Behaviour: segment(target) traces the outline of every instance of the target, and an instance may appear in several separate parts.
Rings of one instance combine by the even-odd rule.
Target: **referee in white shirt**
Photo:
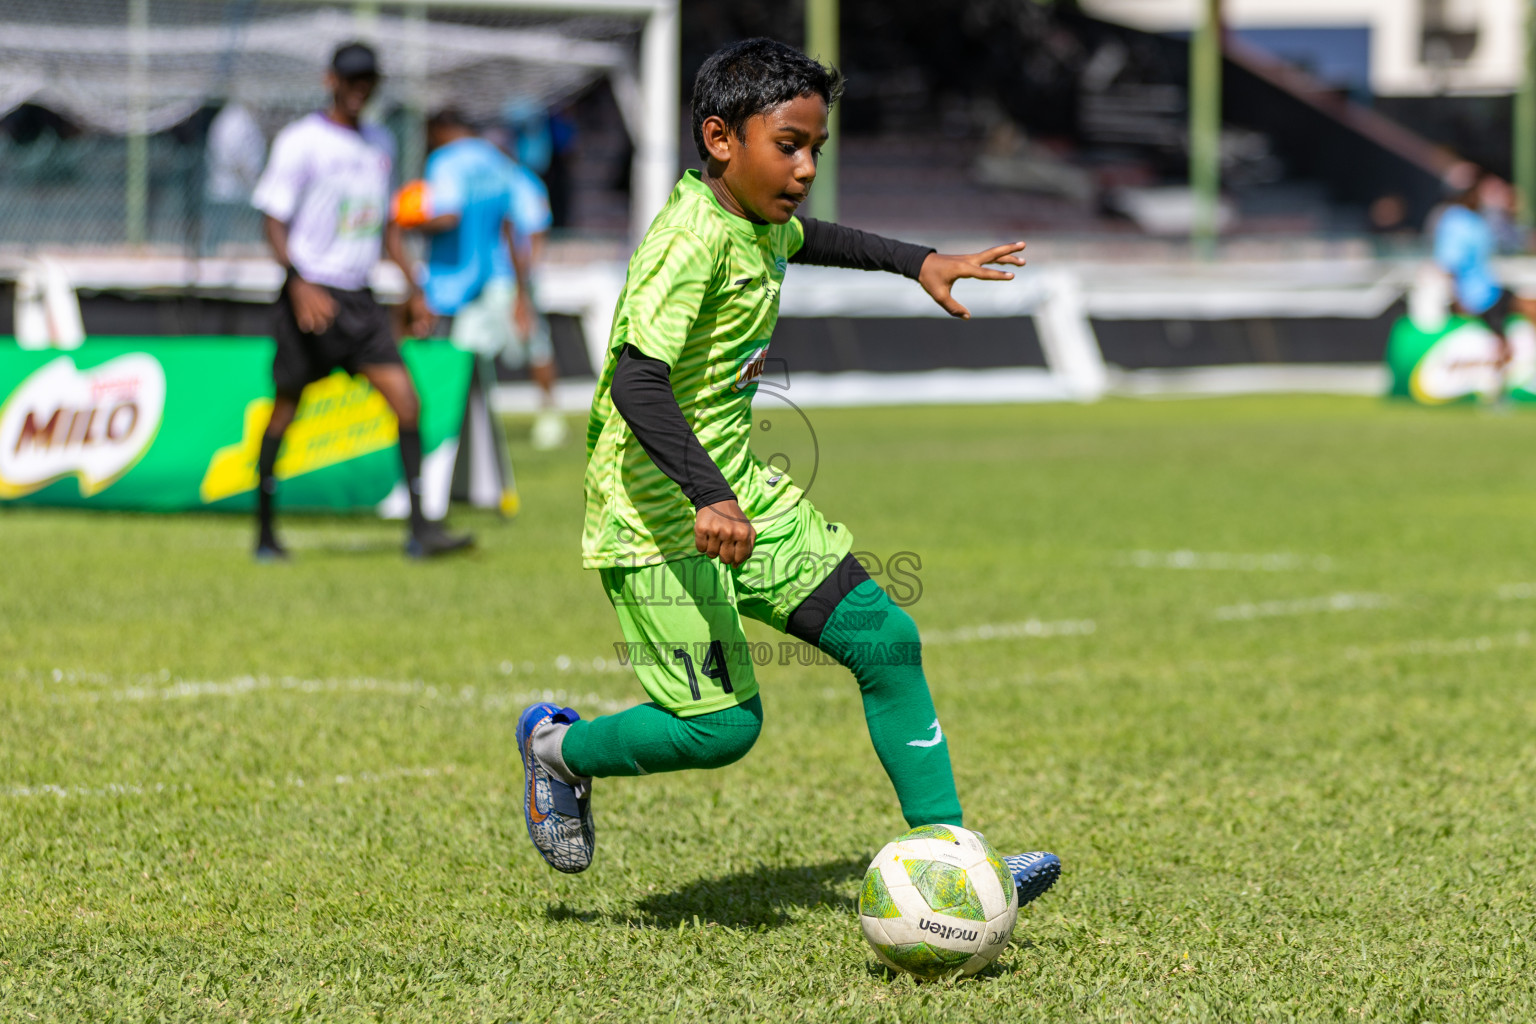
[[[325,77],[332,104],[287,126],[274,141],[268,163],[251,201],[263,213],[267,244],[288,275],[276,304],[273,412],[259,451],[257,560],[278,560],[288,557],[274,531],[275,466],[282,437],[294,417],[303,388],[338,369],[365,376],[390,404],[399,422],[399,448],[410,498],[410,529],[405,552],[415,557],[432,556],[469,546],[473,538],[448,534],[439,523],[426,520],[421,509],[422,442],[419,430],[419,398],[401,358],[388,314],[367,287],[368,274],[379,259],[381,245],[409,283],[407,306],[410,330],[419,336],[427,332],[431,318],[397,228],[387,225],[393,148],[389,135],[379,126],[362,124],[359,117],[381,78],[375,54],[367,45],[353,42],[337,48]]]

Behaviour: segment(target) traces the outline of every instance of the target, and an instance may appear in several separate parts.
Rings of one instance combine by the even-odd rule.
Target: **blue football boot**
[[[1041,851],[1005,857],[1004,861],[1014,878],[1018,895],[1018,904],[1021,908],[1043,894],[1054,884],[1061,874],[1061,861],[1055,854]]]
[[[531,840],[543,858],[554,868],[565,873],[579,873],[590,865],[595,850],[595,834],[590,807],[591,778],[577,778],[574,784],[563,780],[561,774],[569,774],[560,757],[559,742],[569,724],[581,718],[575,710],[541,702],[531,705],[522,712],[517,723],[516,737],[525,772],[525,820]],[[560,775],[550,769],[550,762],[558,765]]]

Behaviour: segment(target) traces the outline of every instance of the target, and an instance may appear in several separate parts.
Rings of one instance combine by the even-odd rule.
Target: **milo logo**
[[[917,926],[922,930],[934,934],[936,937],[947,940],[954,938],[966,942],[974,942],[980,934],[978,930],[946,925],[927,919],[920,919]]]
[[[746,361],[741,367],[732,386],[732,390],[741,391],[762,376],[765,368],[768,345],[765,343],[749,354]]]
[[[68,355],[53,360],[26,377],[0,408],[0,499],[22,497],[70,474],[78,476],[81,495],[89,496],[110,486],[142,457],[156,436],[163,416],[166,391],[165,373],[159,362],[149,354],[135,353],[117,357],[89,370],[79,370]]]

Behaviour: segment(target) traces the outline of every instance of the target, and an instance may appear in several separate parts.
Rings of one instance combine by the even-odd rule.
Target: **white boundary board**
[[[1280,317],[1376,318],[1405,296],[1413,306],[1443,310],[1447,298],[1441,277],[1422,262],[1357,260],[1202,266],[1073,262],[1049,269],[1028,268],[1012,282],[959,282],[955,294],[978,317],[1032,317],[1048,362],[1046,370],[1024,367],[897,374],[853,373],[795,375],[794,401],[805,406],[1094,400],[1104,394],[1147,397],[1288,392],[1379,394],[1386,388],[1380,367],[1349,364],[1302,366],[1289,364],[1126,371],[1104,364],[1091,319],[1209,320]],[[256,302],[271,301],[282,275],[270,260],[58,255],[75,287],[142,294],[194,294]],[[798,266],[789,269],[781,312],[788,317],[941,317],[947,315],[913,282],[887,275]],[[548,311],[580,318],[591,364],[601,367],[614,307],[624,281],[625,265],[615,260],[580,264],[548,264],[539,273],[541,303]],[[1518,290],[1536,292],[1536,258],[1499,260],[1499,276]],[[492,395],[498,412],[534,411],[538,402],[530,385],[504,385]],[[562,409],[584,410],[591,398],[591,382],[563,381],[557,393]],[[387,300],[398,299],[402,283],[394,266],[381,263],[370,283]],[[17,268],[4,264],[0,276],[10,276]]]

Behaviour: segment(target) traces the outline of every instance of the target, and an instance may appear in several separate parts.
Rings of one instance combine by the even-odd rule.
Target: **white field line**
[[[1241,553],[1199,552],[1181,549],[1167,552],[1136,550],[1124,557],[1123,562],[1138,568],[1155,569],[1263,572],[1303,571],[1330,571],[1335,566],[1330,556],[1308,556],[1289,553]]]
[[[937,645],[999,639],[1026,638],[1049,638],[1053,637],[1091,635],[1097,631],[1096,621],[1090,619],[1049,621],[1030,619],[1020,622],[989,624],[961,627],[953,630],[926,632],[922,634],[922,643]]]
[[[74,798],[170,794],[194,791],[196,787],[190,782],[140,784],[115,782],[93,785],[63,785],[55,784],[15,785],[0,787],[0,796],[21,799],[37,797]],[[279,780],[269,778],[258,780],[258,784],[268,789],[287,788],[315,788],[329,786],[371,785],[406,779],[434,778],[451,775],[457,770],[455,765],[447,765],[440,767],[400,767],[354,773],[316,776],[308,779],[292,773]]]
[[[488,711],[516,710],[542,699],[609,714],[637,705],[636,699],[617,699],[592,692],[580,692],[563,689],[540,689],[514,692],[487,691],[468,685],[455,688],[428,684],[422,681],[396,682],[366,678],[344,679],[305,679],[289,677],[244,676],[222,681],[197,681],[173,679],[162,685],[138,685],[106,691],[78,691],[50,695],[51,701],[63,703],[142,702],[165,702],[202,698],[237,698],[266,693],[303,694],[385,694],[460,706],[473,705]],[[59,669],[55,678],[64,677]]]
[[[126,682],[134,683],[120,699],[149,699],[136,690],[156,690],[163,699],[188,696],[228,694],[241,689],[268,688],[275,682],[285,689],[302,690],[306,692],[333,692],[343,688],[355,691],[416,693],[429,685],[420,681],[394,682],[369,679],[320,680],[284,677],[274,680],[264,676],[237,677],[231,680],[213,683],[181,680],[166,668],[124,679],[110,674],[76,669],[54,668],[41,675],[21,670],[14,674],[23,681],[51,681],[56,684],[90,684],[107,687]],[[503,659],[497,667],[502,675],[590,674],[595,673],[627,675],[631,669],[616,658],[595,657],[588,660],[561,654],[543,664],[530,660],[518,662]],[[254,686],[252,681],[261,681],[263,686]],[[83,699],[104,699],[101,695]]]
[[[165,686],[133,686],[106,692],[81,692],[74,699],[91,702],[106,700],[127,702],[168,701],[208,697],[239,697],[262,691],[280,691],[304,693],[359,693],[372,692],[405,696],[421,696],[429,699],[437,697],[436,689],[421,682],[392,682],[368,678],[346,679],[303,679],[288,677],[274,679],[263,676],[241,676],[225,681],[192,681],[177,679]]]
[[[616,657],[610,658],[599,656],[589,659],[578,659],[562,654],[555,657],[547,667],[541,668],[539,664],[530,660],[519,662],[504,660],[498,665],[502,675],[546,673],[550,671],[564,673],[573,671],[582,672],[628,674],[631,669]]]
[[[614,714],[628,709],[641,703],[638,699],[628,698],[617,699],[593,693],[576,693],[561,689],[547,689],[533,690],[512,694],[500,694],[487,697],[483,703],[487,708],[520,710],[529,704],[540,701],[581,708],[591,708],[602,714]]]
[[[1500,600],[1524,600],[1536,598],[1536,583],[1523,582],[1503,585],[1497,589],[1497,595]]]
[[[1384,607],[1392,603],[1392,599],[1386,595],[1367,593],[1337,593],[1313,598],[1244,603],[1216,608],[1212,614],[1218,621],[1234,621],[1273,617],[1366,610]]]
[[[1498,636],[1485,635],[1469,637],[1418,640],[1404,643],[1366,647],[1352,646],[1345,649],[1344,656],[1349,659],[1357,660],[1381,656],[1404,655],[1448,656],[1479,655],[1501,649],[1530,647],[1534,639],[1530,632],[1523,630],[1513,634]]]

